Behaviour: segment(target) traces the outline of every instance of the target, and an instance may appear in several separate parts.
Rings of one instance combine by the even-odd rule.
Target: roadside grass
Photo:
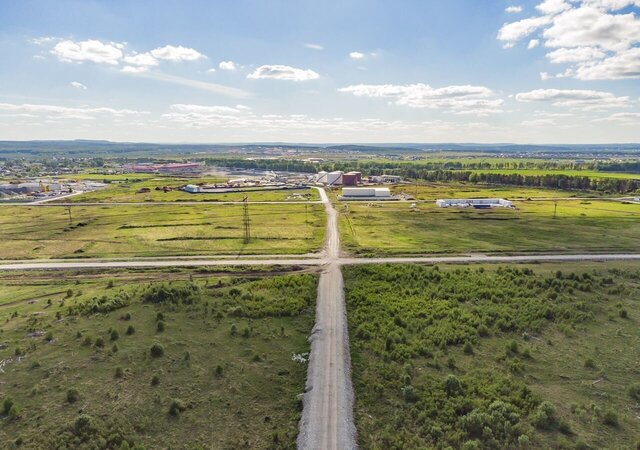
[[[307,338],[313,325],[317,280],[316,274],[289,274],[282,268],[265,277],[263,272],[257,280],[247,271],[213,274],[200,271],[158,272],[120,271],[105,275],[94,272],[42,272],[28,273],[0,273],[0,360],[2,364],[0,404],[10,401],[16,406],[16,416],[0,411],[0,440],[8,449],[19,443],[21,448],[294,448],[307,366],[291,357],[309,352]],[[92,312],[96,304],[101,312]],[[122,305],[115,299],[126,299]]]
[[[109,184],[106,188],[59,200],[62,202],[98,202],[102,203],[119,202],[169,202],[192,201],[213,202],[236,201],[242,201],[246,194],[249,201],[288,201],[288,197],[295,193],[301,195],[310,200],[320,200],[316,189],[303,189],[272,191],[247,190],[243,192],[236,192],[216,194],[193,194],[178,190],[177,188],[186,184],[209,183],[221,183],[227,180],[217,177],[189,178],[152,176],[154,177],[142,176],[138,177],[142,174],[128,174],[129,179],[123,178],[105,179],[111,181],[117,181]],[[151,192],[137,193],[137,190],[147,188]],[[176,189],[166,192],[162,190],[165,186]],[[100,181],[99,177],[96,181]]]
[[[418,184],[404,183],[389,186],[393,194],[405,193],[414,197],[418,200],[436,200],[442,198],[503,198],[511,200],[522,200],[540,198],[570,198],[593,197],[603,197],[604,194],[596,192],[552,189],[512,186],[488,185],[483,185],[463,183],[440,183]]]
[[[417,204],[417,211],[411,211],[407,202],[381,202],[370,205],[361,203],[339,203],[341,236],[345,250],[353,254],[376,255],[482,252],[492,253],[518,252],[619,252],[640,250],[640,205],[615,201],[591,200],[562,200],[556,201],[514,200],[515,209],[496,208],[485,210],[450,208],[443,209],[430,202]]]
[[[325,218],[321,204],[294,205],[249,205],[251,240],[246,246],[243,241],[243,205],[177,205],[87,206],[71,207],[71,224],[66,207],[60,206],[25,207],[3,206],[0,221],[0,258],[7,259],[166,256],[189,255],[250,254],[298,254],[317,251],[322,245]]]
[[[360,448],[456,448],[473,449],[506,448],[597,448],[634,449],[640,441],[640,432],[637,423],[640,407],[634,389],[640,376],[638,333],[640,286],[640,263],[546,264],[509,266],[482,265],[428,267],[415,265],[349,266],[344,268],[355,394],[355,416]]]

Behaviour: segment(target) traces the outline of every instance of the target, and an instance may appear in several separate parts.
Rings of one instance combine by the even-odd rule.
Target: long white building
[[[499,198],[489,198],[487,199],[440,199],[436,200],[436,205],[441,208],[452,207],[471,207],[483,209],[484,208],[501,207],[505,207],[509,208],[513,207],[513,202]]]

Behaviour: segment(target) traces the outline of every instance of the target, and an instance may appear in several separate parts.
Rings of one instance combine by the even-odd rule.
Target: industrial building
[[[357,186],[357,185],[362,183],[362,174],[361,172],[353,171],[349,171],[351,172],[344,173],[342,176],[342,185],[345,186]]]
[[[351,200],[372,200],[376,201],[385,200],[397,200],[398,198],[391,195],[389,188],[380,188],[370,187],[362,188],[346,187],[342,189],[342,195],[338,196],[338,199],[346,201]]]
[[[316,177],[316,182],[322,184],[329,186],[339,185],[343,185],[343,172],[341,171],[325,172],[327,171],[319,171]]]
[[[491,198],[487,199],[440,199],[436,200],[436,205],[441,208],[452,207],[459,207],[463,208],[468,207],[472,207],[478,209],[483,209],[497,207],[503,207],[512,208],[513,206],[512,202],[501,198]]]

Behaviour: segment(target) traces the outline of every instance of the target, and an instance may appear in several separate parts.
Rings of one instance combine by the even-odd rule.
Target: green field
[[[97,272],[58,272],[0,273],[0,364],[2,368],[0,396],[0,439],[3,448],[145,449],[166,448],[294,448],[306,372],[305,355],[309,350],[307,338],[313,325],[317,278],[314,274],[270,272],[265,268],[262,273],[199,270],[159,272],[141,271],[103,273]]]
[[[394,194],[404,193],[412,196],[417,200],[426,200],[430,201],[442,198],[503,198],[513,200],[534,198],[570,198],[593,197],[603,197],[602,193],[563,190],[508,186],[487,186],[470,184],[454,183],[411,184],[410,183],[390,186],[391,192]]]
[[[640,439],[638,423],[640,392],[639,300],[640,296],[640,263],[593,263],[589,264],[537,265],[512,267],[474,266],[436,268],[415,265],[353,266],[344,268],[355,394],[355,417],[360,447],[370,449],[430,448],[503,449],[553,448],[558,449],[635,449]]]
[[[318,251],[322,244],[325,219],[322,205],[249,205],[251,240],[246,246],[243,241],[243,205],[173,205],[97,206],[71,206],[71,222],[66,208],[61,206],[2,206],[0,221],[0,254],[3,259],[59,258],[158,256],[236,254],[295,254]]]
[[[470,172],[479,173],[512,174],[517,174],[527,176],[560,175],[595,178],[597,179],[602,178],[631,179],[640,179],[640,174],[628,173],[622,173],[587,170],[563,170],[541,169],[478,169],[476,170],[470,170]]]
[[[150,177],[146,174],[128,174],[129,180],[123,179],[124,175],[119,175],[113,179],[119,181],[109,184],[106,188],[59,200],[63,202],[151,202],[164,201],[169,202],[192,201],[214,202],[229,201],[242,201],[246,193],[248,201],[289,201],[289,197],[293,194],[298,194],[309,200],[320,200],[317,191],[313,189],[304,189],[267,191],[247,190],[243,192],[238,192],[215,194],[192,194],[176,189],[187,184],[208,183],[222,183],[225,179],[212,177],[198,178],[161,177],[156,176]],[[137,191],[146,188],[151,192],[138,193]],[[168,192],[164,192],[163,187],[172,188]],[[94,179],[89,177],[77,179]],[[102,181],[100,178],[95,181]]]
[[[619,252],[640,250],[640,205],[603,200],[561,200],[557,202],[557,211],[554,219],[555,201],[514,201],[515,209],[498,208],[483,210],[452,208],[437,208],[434,202],[419,203],[417,211],[411,211],[407,202],[382,202],[370,205],[358,203],[341,204],[339,225],[345,250],[354,254],[376,255],[484,252],[488,253],[521,252]]]

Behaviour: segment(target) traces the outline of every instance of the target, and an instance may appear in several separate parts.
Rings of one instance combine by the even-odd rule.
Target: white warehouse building
[[[341,200],[395,200],[396,198],[391,195],[389,188],[362,188],[346,187],[342,189],[342,195],[338,197]]]
[[[452,207],[471,207],[480,209],[498,207],[502,207],[513,208],[513,202],[499,198],[490,198],[488,199],[440,199],[436,200],[436,205],[441,208]]]
[[[343,172],[341,171],[325,172],[327,171],[319,171],[316,176],[316,182],[322,184],[331,186],[336,185],[342,185],[342,180]]]

